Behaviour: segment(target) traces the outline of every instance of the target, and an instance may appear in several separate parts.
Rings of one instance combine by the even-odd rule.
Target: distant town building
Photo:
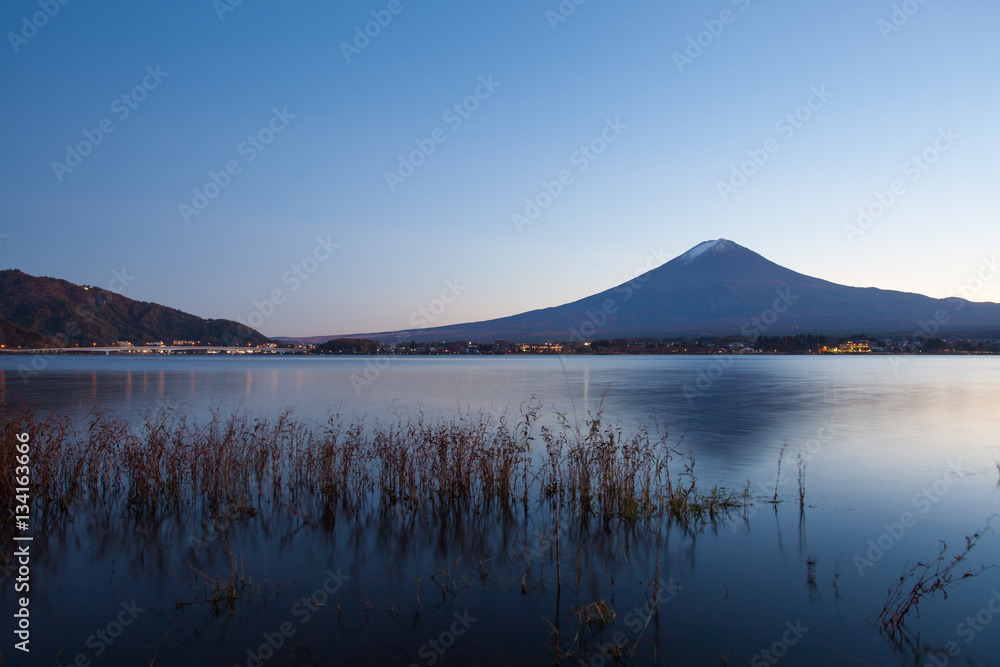
[[[532,353],[561,353],[563,348],[562,344],[553,344],[549,343],[543,344],[529,344],[523,343],[518,345],[518,349],[523,353],[529,352]]]

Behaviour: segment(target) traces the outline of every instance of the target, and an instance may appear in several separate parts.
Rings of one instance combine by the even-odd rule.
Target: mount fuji
[[[866,333],[871,335],[924,334],[935,336],[954,334],[996,335],[1000,330],[1000,304],[971,302],[960,298],[937,299],[913,293],[841,285],[789,270],[730,240],[719,239],[699,244],[687,252],[619,286],[567,304],[486,321],[429,328],[353,335],[388,342],[416,339],[420,342],[464,340],[489,343],[499,339],[517,342],[575,341],[635,337],[677,337],[741,335],[747,336],[804,333],[839,335]],[[297,339],[318,343],[338,336]]]

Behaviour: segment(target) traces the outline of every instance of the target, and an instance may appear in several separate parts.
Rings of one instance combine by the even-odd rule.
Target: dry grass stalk
[[[464,410],[449,418],[432,419],[399,411],[388,421],[363,422],[333,415],[318,429],[285,413],[271,420],[239,413],[223,417],[217,411],[202,425],[171,409],[134,422],[109,412],[93,412],[75,423],[67,416],[41,417],[29,410],[9,410],[0,415],[0,467],[10,466],[16,433],[28,430],[33,436],[33,496],[43,512],[55,517],[83,501],[111,515],[120,512],[149,521],[183,510],[198,512],[205,519],[237,506],[251,515],[264,504],[282,504],[307,520],[317,511],[324,516],[392,508],[443,513],[511,509],[519,500],[527,513],[531,496],[542,502],[556,502],[557,522],[563,522],[563,509],[573,518],[633,522],[668,516],[684,522],[710,520],[746,504],[746,499],[717,487],[705,494],[697,488],[693,457],[688,457],[683,473],[671,480],[669,462],[678,453],[668,445],[666,432],[655,439],[645,427],[627,434],[621,425],[604,423],[600,413],[591,416],[583,430],[571,428],[562,414],[557,429],[541,428],[546,457],[540,461],[532,447],[539,406],[529,402],[516,417]],[[0,492],[11,493],[12,470],[0,470]]]
[[[887,597],[882,610],[876,620],[877,625],[894,641],[899,643],[904,639],[906,631],[905,624],[911,613],[919,616],[919,605],[923,600],[940,592],[947,599],[949,589],[956,581],[977,576],[988,568],[984,567],[977,571],[969,571],[959,574],[955,572],[979,541],[984,533],[993,531],[989,522],[984,529],[966,537],[965,548],[949,560],[947,556],[947,544],[942,541],[939,553],[934,560],[919,562],[907,568],[887,593]]]

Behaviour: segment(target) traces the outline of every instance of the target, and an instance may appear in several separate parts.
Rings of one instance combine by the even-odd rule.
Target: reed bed
[[[314,511],[349,515],[373,508],[444,511],[528,508],[532,502],[549,502],[576,517],[632,522],[665,516],[686,520],[710,518],[746,505],[748,498],[717,488],[703,494],[697,487],[692,457],[687,459],[682,472],[672,479],[669,464],[682,456],[668,444],[666,431],[654,436],[644,426],[629,434],[620,424],[603,423],[600,413],[590,416],[582,428],[574,427],[560,414],[557,427],[539,429],[543,451],[534,445],[540,406],[529,402],[517,414],[463,411],[442,419],[398,410],[389,419],[369,421],[332,414],[324,424],[311,424],[284,413],[270,420],[241,413],[224,416],[216,411],[201,425],[182,413],[170,410],[133,421],[109,412],[95,411],[75,423],[66,416],[42,417],[28,409],[6,410],[0,417],[0,493],[12,494],[15,434],[28,431],[32,439],[32,495],[45,514],[68,512],[82,502],[150,517],[194,506],[209,514],[225,508],[283,504],[308,517]]]

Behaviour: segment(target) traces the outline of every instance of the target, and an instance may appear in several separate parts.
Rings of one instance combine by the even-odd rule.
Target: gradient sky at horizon
[[[122,269],[132,277],[121,293],[209,317],[248,320],[275,289],[285,298],[257,328],[269,335],[325,335],[401,329],[457,279],[463,293],[431,325],[489,319],[568,302],[616,285],[707,239],[729,238],[788,268],[843,284],[915,291],[938,297],[955,295],[998,250],[997,157],[1000,153],[1000,4],[983,0],[764,2],[757,0],[586,2],[553,28],[549,18],[570,0],[475,3],[399,0],[401,11],[348,63],[340,46],[391,4],[389,0],[332,3],[244,1],[219,15],[228,0],[125,4],[69,2],[26,40],[11,40],[40,9],[39,0],[11,0],[0,9],[0,106],[5,123],[0,148],[0,266],[106,287]],[[242,171],[187,225],[179,209],[234,159]],[[392,192],[384,176],[439,127],[447,139]],[[565,169],[573,180],[538,218],[518,232],[511,219]],[[771,138],[777,150],[725,202],[716,185]],[[114,127],[72,171],[57,177],[52,166],[106,118]],[[853,240],[844,230],[897,179],[904,187],[883,215]],[[276,108],[295,116],[251,162],[240,143],[269,124]],[[169,73],[124,119],[117,98],[148,79],[147,67]],[[446,111],[475,93],[482,78],[500,83],[458,127]],[[793,133],[778,122],[807,102],[815,88],[831,93]],[[319,246],[317,238],[340,244],[305,280],[291,275]],[[593,161],[576,152],[608,128],[609,119],[625,126]],[[674,56],[700,35],[705,48],[679,71]],[[1000,303],[1000,276],[967,297]],[[884,32],[900,6],[916,9],[896,31]],[[938,158],[918,173],[907,162],[927,149]]]

